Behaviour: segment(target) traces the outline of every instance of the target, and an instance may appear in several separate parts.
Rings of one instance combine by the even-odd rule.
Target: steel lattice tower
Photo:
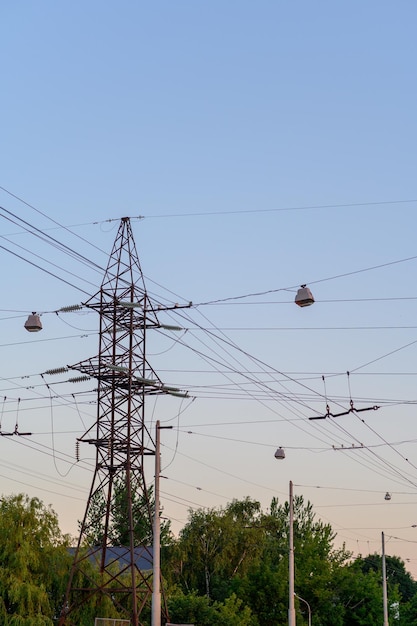
[[[97,380],[97,421],[79,440],[94,445],[96,452],[95,470],[76,549],[59,626],[77,626],[79,611],[87,602],[94,604],[98,617],[115,617],[112,609],[131,621],[132,626],[142,626],[142,619],[148,619],[152,588],[152,552],[149,546],[149,536],[141,538],[135,537],[133,503],[139,497],[143,505],[142,514],[147,517],[146,528],[152,528],[152,502],[145,478],[144,462],[147,455],[155,456],[155,442],[145,423],[145,397],[150,394],[169,393],[146,360],[146,329],[160,327],[156,313],[148,297],[131,229],[129,218],[122,218],[100,290],[84,305],[100,313],[99,355],[70,367]],[[111,537],[112,517],[116,506],[115,495],[121,484],[126,498],[125,507],[129,543],[115,553]],[[91,545],[91,538],[96,527],[103,529],[100,545]],[[149,568],[145,570],[138,562],[138,556],[148,557]],[[92,560],[97,564],[92,576]]]

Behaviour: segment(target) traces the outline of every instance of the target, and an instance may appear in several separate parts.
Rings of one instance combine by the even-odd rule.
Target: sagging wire
[[[84,430],[87,430],[87,427],[83,419],[74,393],[72,393],[71,396],[72,397],[80,420],[83,426]],[[77,460],[79,460],[78,458]]]
[[[151,356],[159,356],[163,354],[165,354],[173,349],[177,344],[181,342],[183,338],[188,331],[188,329],[180,329],[184,331],[180,337],[174,339],[171,346],[170,346],[166,349],[160,352],[154,353],[153,352]],[[166,336],[167,338],[167,335],[163,335]]]
[[[182,409],[185,398],[181,401],[178,412],[176,416],[177,423],[176,432],[177,430],[176,436],[176,440],[174,449],[172,457],[168,464],[163,468],[163,472],[164,471],[171,466],[175,459],[177,455],[179,442],[179,434],[180,430],[179,427],[180,417],[183,412],[193,403],[196,398],[192,397],[190,402],[186,408]]]
[[[66,477],[72,469],[72,465],[70,465],[68,471],[64,473],[60,471],[57,464],[55,446],[54,422],[53,405],[53,398],[49,384],[46,381],[43,374],[40,375],[44,382],[48,391],[50,400],[50,411],[51,431],[52,453],[53,460],[55,469],[61,477]]]

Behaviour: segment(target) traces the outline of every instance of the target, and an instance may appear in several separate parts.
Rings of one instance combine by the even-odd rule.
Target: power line
[[[210,211],[187,213],[149,215],[145,215],[143,219],[160,218],[198,217],[205,216],[214,216],[250,214],[285,212],[298,211],[307,211],[321,209],[347,208],[379,206],[387,205],[410,204],[417,203],[417,200],[394,200],[390,201],[380,201],[364,202],[337,204],[296,206],[267,209],[249,209],[218,211]]]
[[[45,243],[47,243],[62,252],[96,270],[102,272],[104,269],[83,255],[74,251],[72,248],[54,238],[35,226],[4,207],[0,205],[0,210],[6,213],[2,217],[13,223],[18,224],[28,233],[38,238]],[[10,216],[14,217],[13,221]]]
[[[47,219],[53,223],[60,228],[63,229],[69,233],[82,241],[87,244],[92,246],[104,254],[107,254],[102,250],[94,245],[90,241],[71,231],[69,227],[64,226],[57,221],[46,214],[18,196],[0,185],[0,189],[9,195],[22,203]]]
[[[5,247],[0,245],[0,248],[33,266],[45,273],[74,288],[78,290],[87,295],[89,295],[88,292],[53,273],[47,270],[41,266],[14,252]]]

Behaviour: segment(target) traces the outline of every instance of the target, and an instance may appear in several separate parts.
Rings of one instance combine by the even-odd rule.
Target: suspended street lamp
[[[36,312],[32,312],[28,317],[24,325],[25,329],[30,332],[37,332],[41,330],[42,330],[42,324],[40,318],[40,317]]]
[[[285,452],[283,448],[281,447],[279,447],[276,451],[274,455],[276,459],[281,460],[285,459]]]
[[[299,307],[304,307],[312,305],[315,301],[311,291],[304,283],[298,290],[295,298],[295,302]]]

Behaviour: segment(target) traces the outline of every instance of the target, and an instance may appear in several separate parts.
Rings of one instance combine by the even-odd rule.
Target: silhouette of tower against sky
[[[146,333],[149,328],[160,328],[156,313],[148,297],[133,237],[129,218],[122,218],[100,289],[85,305],[99,314],[99,354],[70,367],[97,380],[97,418],[95,424],[77,441],[95,447],[95,468],[70,575],[59,623],[60,626],[79,626],[80,612],[85,605],[93,606],[97,617],[117,617],[129,620],[132,626],[142,626],[141,618],[149,620],[152,592],[152,521],[153,511],[152,490],[146,484],[144,464],[148,456],[154,469],[155,442],[145,423],[145,397],[151,394],[169,393],[146,359]],[[126,528],[123,545],[115,546],[114,525],[116,512],[122,513]],[[138,515],[142,522],[138,524]]]

